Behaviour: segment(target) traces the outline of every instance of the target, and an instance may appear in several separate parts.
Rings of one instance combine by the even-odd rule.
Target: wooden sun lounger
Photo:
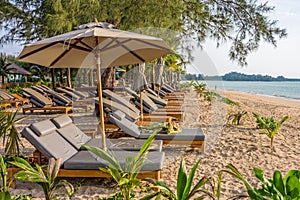
[[[0,108],[3,109],[8,109],[6,108],[11,107],[13,106],[9,103],[2,103],[1,101],[0,106]]]
[[[22,101],[22,105],[29,104],[30,100],[28,98],[24,98],[19,95],[14,93],[15,94],[12,94],[15,98],[21,101]]]
[[[37,107],[24,107],[23,110],[23,114],[27,113],[25,112],[27,111],[31,111],[29,112],[33,113],[33,111],[37,110],[46,112],[47,111],[54,111],[52,110],[58,111],[62,111],[66,114],[68,114],[70,110],[71,112],[73,108],[72,106],[49,106],[47,107],[41,107],[43,108]]]

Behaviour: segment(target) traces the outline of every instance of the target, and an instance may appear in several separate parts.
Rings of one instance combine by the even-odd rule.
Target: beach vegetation
[[[8,179],[7,174],[7,165],[2,155],[0,153],[0,178],[2,182],[0,186],[0,199],[10,200],[11,198],[10,194],[8,190],[8,189],[12,183],[12,179]]]
[[[0,137],[2,137],[2,142],[5,147],[5,155],[9,157],[12,157],[19,156],[20,152],[20,145],[22,145],[18,131],[15,126],[16,124],[17,123],[24,119],[24,117],[17,118],[18,110],[15,112],[8,112],[7,110],[4,110],[0,111]]]
[[[206,84],[198,81],[199,80],[195,80],[191,81],[192,86],[194,87],[194,91],[199,95],[200,95],[200,97],[204,95],[204,93],[207,89]]]
[[[8,73],[9,75],[10,69],[9,70],[8,65],[6,57],[5,57],[1,55],[0,58],[0,75],[2,79],[2,84],[4,84],[5,80],[5,78],[8,78]]]
[[[16,180],[32,182],[39,184],[42,187],[45,197],[46,200],[52,200],[57,198],[57,192],[59,188],[64,188],[68,197],[70,200],[76,191],[75,187],[70,183],[65,180],[59,180],[57,183],[55,180],[56,178],[62,163],[62,159],[60,158],[56,160],[54,158],[50,158],[48,164],[47,169],[45,172],[44,170],[47,166],[43,166],[37,165],[33,168],[26,160],[22,158],[16,157],[13,161],[9,161],[9,163],[22,169],[22,170],[18,172],[13,176]]]
[[[245,119],[250,119],[250,118],[247,111],[236,111],[238,112],[231,111],[229,114],[228,119],[227,117],[228,123],[229,121],[231,125],[243,125],[243,123],[247,120]]]
[[[130,156],[125,158],[125,164],[123,167],[111,151],[108,150],[106,151],[102,149],[94,147],[83,145],[86,149],[108,162],[108,168],[100,168],[100,170],[107,173],[111,175],[116,182],[118,191],[110,196],[109,199],[124,199],[128,200],[134,198],[135,194],[133,190],[141,186],[141,181],[137,177],[143,166],[148,152],[151,144],[154,140],[154,137],[157,132],[153,132],[142,146],[140,150],[136,156]]]
[[[238,170],[231,164],[226,166],[227,169],[223,171],[242,181],[247,190],[248,196],[249,194],[250,199],[255,200],[265,200],[269,199],[284,200],[293,200],[300,199],[300,170],[291,170],[287,173],[285,177],[282,176],[281,172],[276,170],[273,174],[273,178],[269,179],[265,177],[262,170],[258,168],[253,169],[256,177],[261,183],[260,188],[254,188]]]
[[[142,198],[142,200],[147,200],[155,198],[156,199],[160,199],[162,196],[164,199],[181,200],[186,200],[191,199],[197,194],[202,193],[201,195],[196,198],[197,199],[201,199],[205,196],[209,195],[213,195],[212,194],[204,190],[203,187],[209,180],[208,178],[204,177],[200,178],[200,180],[196,182],[196,183],[192,188],[192,185],[194,181],[196,171],[200,162],[200,161],[196,162],[196,163],[192,168],[189,174],[187,174],[187,171],[185,165],[184,159],[182,157],[180,164],[180,166],[178,172],[176,188],[176,192],[174,191],[170,188],[164,183],[158,180],[148,178],[147,181],[152,184],[151,188],[154,189],[158,190]]]
[[[257,123],[257,127],[260,129],[262,129],[264,130],[260,133],[267,135],[270,139],[270,147],[272,148],[275,135],[278,133],[280,128],[283,123],[289,119],[291,118],[288,116],[283,117],[279,122],[276,122],[273,117],[262,117],[259,115],[255,113],[253,113],[254,118],[255,117]]]

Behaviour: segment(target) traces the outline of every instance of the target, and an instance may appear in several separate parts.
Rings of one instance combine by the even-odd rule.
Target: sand
[[[198,180],[204,176],[209,177],[213,177],[229,163],[233,164],[247,179],[251,183],[255,186],[259,184],[254,176],[253,167],[257,167],[262,169],[267,177],[271,177],[275,170],[280,170],[283,174],[292,169],[299,169],[298,155],[300,151],[299,141],[300,137],[299,124],[300,102],[285,99],[228,91],[218,91],[219,93],[239,103],[240,107],[228,105],[218,101],[208,102],[199,97],[192,91],[187,91],[183,107],[185,111],[184,119],[181,125],[186,128],[197,128],[201,127],[204,131],[207,143],[205,155],[201,154],[199,150],[190,148],[186,146],[179,146],[171,145],[164,148],[166,155],[161,181],[164,182],[175,191],[177,174],[181,156],[185,159],[186,166],[188,171],[198,160],[202,160],[197,171],[195,180]],[[73,199],[97,199],[100,197],[107,197],[114,189],[115,183],[110,179],[87,179],[81,183],[81,186]],[[260,130],[256,129],[256,122],[252,115],[252,112],[268,117],[273,117],[278,120],[287,115],[292,118],[284,123],[275,138],[272,150],[269,145],[269,138],[265,135],[259,134]],[[226,199],[237,195],[246,194],[244,186],[234,178],[224,173],[222,184],[222,199]],[[33,183],[18,182],[16,188],[10,191],[13,194],[27,194],[31,193],[37,199],[42,199],[43,194],[39,186]],[[245,121],[244,125],[232,126],[228,123],[227,119],[228,113],[234,111],[247,111],[250,117]],[[18,126],[19,131],[28,124],[46,118],[50,118],[57,115],[30,115]],[[25,153],[30,153],[33,149],[29,143],[23,139],[25,147]],[[73,183],[78,183],[81,179],[66,179]],[[146,193],[142,193],[137,196],[142,196]]]

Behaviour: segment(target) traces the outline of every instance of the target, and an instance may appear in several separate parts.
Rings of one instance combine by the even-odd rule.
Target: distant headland
[[[235,72],[231,72],[221,76],[207,76],[200,74],[186,74],[185,77],[186,80],[214,80],[233,81],[300,81],[300,78],[286,78],[282,76],[274,77],[267,75],[259,75],[261,74],[253,75],[249,75],[241,73]]]

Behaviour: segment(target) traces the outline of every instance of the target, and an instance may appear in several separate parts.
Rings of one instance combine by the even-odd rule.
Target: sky
[[[209,41],[204,44],[203,51],[199,49],[194,50],[193,54],[194,60],[187,68],[188,73],[197,73],[208,75],[223,75],[233,71],[248,74],[255,74],[270,75],[276,77],[282,75],[288,78],[300,78],[300,26],[300,0],[269,0],[267,5],[275,6],[275,10],[269,15],[271,19],[278,20],[279,27],[287,29],[288,36],[278,41],[276,49],[272,44],[260,43],[260,46],[258,50],[250,54],[247,58],[248,65],[245,67],[238,66],[236,62],[230,61],[228,54],[229,45],[223,45],[216,49],[216,43]]]
[[[260,47],[257,51],[250,54],[247,58],[248,65],[245,67],[238,66],[238,63],[230,61],[228,54],[229,44],[216,48],[216,43],[212,41],[209,41],[204,44],[203,50],[195,49],[193,53],[194,60],[191,64],[187,66],[187,72],[192,73],[210,75],[223,75],[233,71],[248,74],[255,74],[270,75],[276,77],[282,75],[288,78],[300,78],[300,56],[299,52],[300,44],[300,39],[299,35],[300,31],[300,0],[269,0],[267,5],[275,6],[275,10],[269,15],[271,19],[278,20],[279,27],[287,29],[288,36],[278,41],[276,48],[270,44],[264,43],[260,43]],[[0,52],[5,52],[8,54],[17,55],[21,52],[21,47],[15,44],[10,44],[0,48]],[[260,0],[261,2],[265,2],[265,0]]]

